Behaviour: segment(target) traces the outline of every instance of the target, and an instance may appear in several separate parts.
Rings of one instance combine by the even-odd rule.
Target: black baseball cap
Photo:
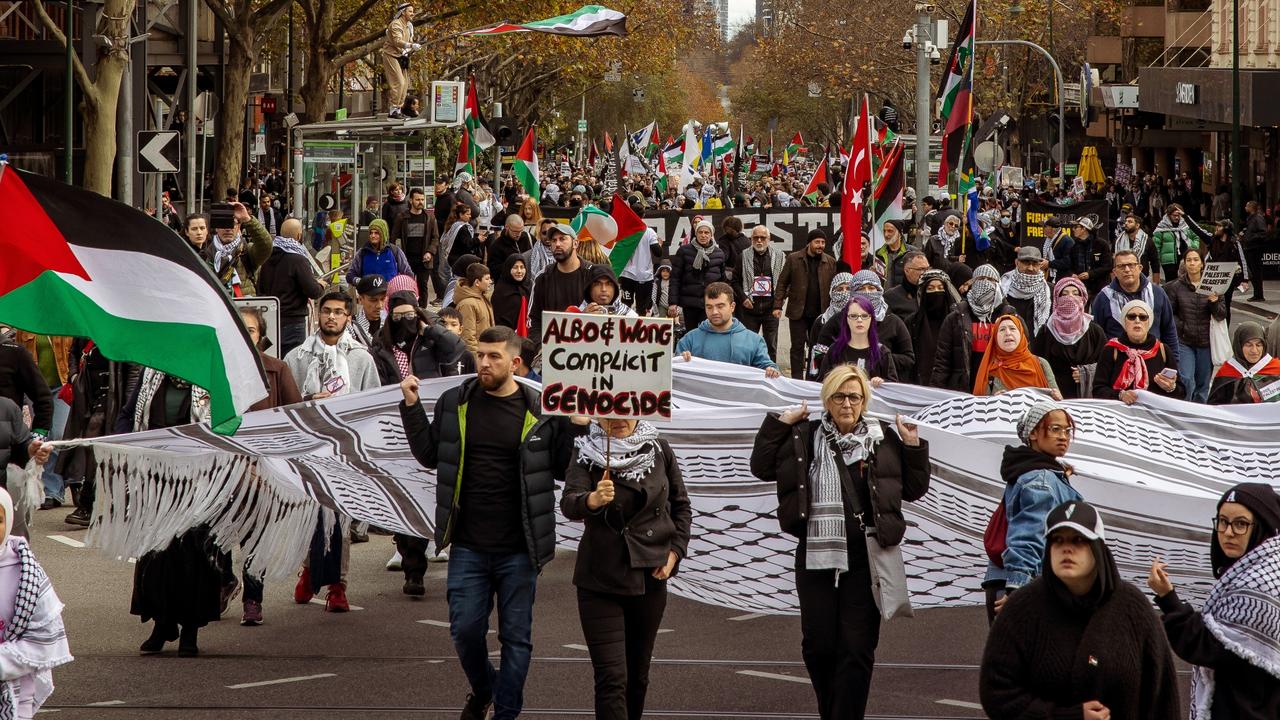
[[[1050,512],[1046,519],[1046,538],[1057,530],[1066,528],[1074,530],[1090,540],[1100,540],[1105,541],[1105,529],[1100,515],[1093,506],[1083,501],[1069,501],[1059,505]]]
[[[387,281],[382,275],[374,274],[370,274],[360,278],[357,283],[357,292],[362,296],[369,296],[373,295],[386,294],[387,290]]]

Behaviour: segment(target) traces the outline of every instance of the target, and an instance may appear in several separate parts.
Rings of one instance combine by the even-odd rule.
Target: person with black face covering
[[[1196,666],[1192,680],[1192,717],[1243,719],[1280,718],[1280,635],[1276,633],[1275,618],[1280,616],[1280,495],[1266,483],[1242,483],[1228,490],[1218,502],[1209,556],[1216,583],[1200,612],[1179,598],[1162,559],[1154,560],[1147,581],[1163,614],[1164,627],[1175,654]]]
[[[382,327],[371,350],[381,385],[397,385],[411,375],[423,379],[474,373],[475,369],[473,357],[461,338],[430,322],[409,291],[402,291],[392,295],[388,302],[389,313],[388,320]],[[396,533],[394,540],[405,577],[404,594],[417,597],[425,594],[424,578],[427,565],[427,539]]]
[[[919,292],[920,308],[915,317],[912,332],[915,359],[914,374],[899,378],[904,381],[912,380],[918,384],[927,385],[932,381],[942,325],[947,316],[955,309],[962,300],[945,271],[932,268],[921,275]]]
[[[990,631],[981,667],[979,691],[983,708],[992,720],[1031,718],[1082,718],[1086,720],[1180,718],[1179,692],[1173,655],[1150,605],[1139,589],[1122,580],[1106,540],[1103,522],[1093,505],[1074,499],[1056,506],[1047,516],[1043,574],[1009,598]]]

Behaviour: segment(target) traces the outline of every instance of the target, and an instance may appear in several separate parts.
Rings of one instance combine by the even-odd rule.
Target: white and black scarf
[[[1145,278],[1141,278],[1141,285],[1136,296],[1132,296],[1117,288],[1115,282],[1103,288],[1102,294],[1107,297],[1110,306],[1112,318],[1118,323],[1123,324],[1123,306],[1135,299],[1140,299],[1148,305],[1154,314],[1156,308],[1153,284]],[[1157,321],[1153,316],[1152,321],[1154,326]]]
[[[868,458],[884,436],[878,422],[860,420],[850,433],[843,434],[838,431],[829,414],[824,413],[819,431],[814,434],[813,460],[809,470],[811,490],[810,515],[807,527],[805,568],[809,570],[835,570],[840,574],[849,570],[849,562],[843,498],[838,461],[848,466]],[[835,449],[839,450],[841,457],[837,459]],[[864,512],[869,512],[871,508],[863,508]]]
[[[938,236],[942,248],[944,260],[953,256],[952,250],[960,236],[960,232],[958,230],[952,233],[948,233],[944,227],[939,229]]]
[[[539,241],[535,243],[531,249],[525,255],[527,260],[528,272],[528,277],[531,284],[534,281],[549,267],[555,264],[555,258],[551,251],[546,245]]]
[[[1280,680],[1280,638],[1275,623],[1280,614],[1280,535],[1262,543],[1232,564],[1213,587],[1201,613],[1206,628],[1227,649],[1250,664]],[[1196,666],[1192,678],[1191,720],[1205,720],[1210,717],[1215,682],[1214,669]]]
[[[1004,274],[1001,280],[1001,289],[1007,297],[1019,299],[1034,299],[1034,326],[1031,330],[1030,335],[1038,334],[1047,322],[1051,312],[1051,289],[1042,273],[1027,274],[1015,269]]]
[[[1132,239],[1124,230],[1122,225],[1117,233],[1114,246],[1114,252],[1117,253],[1124,251],[1129,251],[1134,253],[1141,262],[1145,256],[1146,249],[1149,238],[1147,234],[1142,228],[1138,228],[1136,234]]]
[[[650,422],[639,421],[631,435],[625,438],[607,437],[599,423],[591,423],[588,434],[576,437],[574,442],[579,454],[579,463],[604,469],[608,468],[611,476],[632,482],[639,482],[654,468],[658,444],[658,432]]]
[[[150,429],[151,406],[163,381],[169,376],[172,383],[189,385],[191,393],[189,418],[191,422],[198,423],[207,421],[210,416],[210,398],[206,390],[165,374],[152,368],[145,368],[141,377],[133,421],[133,428],[136,433]]]
[[[25,539],[12,536],[0,543],[0,554],[13,554],[19,566],[19,578],[12,621],[4,630],[0,652],[15,653],[22,664],[33,668],[34,690],[33,707],[38,710],[53,691],[52,668],[72,661],[62,617],[63,604],[57,596],[47,575],[36,559]],[[0,720],[14,720],[17,716],[19,678],[0,683]]]
[[[760,274],[758,270],[758,261],[754,248],[749,246],[742,251],[741,260],[743,271],[741,280],[744,297],[749,298],[753,296],[753,287],[754,277]],[[777,280],[781,275],[785,261],[785,252],[771,245],[765,250],[768,257],[770,272],[775,284]]]

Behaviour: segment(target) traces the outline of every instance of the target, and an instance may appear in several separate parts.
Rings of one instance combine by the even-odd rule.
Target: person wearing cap
[[[1011,720],[1030,717],[1099,720],[1148,718],[1175,719],[1181,717],[1177,671],[1166,635],[1141,590],[1122,579],[1106,539],[1104,522],[1095,507],[1078,499],[1055,506],[1046,516],[1043,574],[1009,599],[990,631],[980,670],[979,689],[982,706],[991,720]]]
[[[827,237],[821,227],[809,230],[807,246],[789,254],[777,282],[773,314],[778,317],[785,313],[789,324],[791,377],[797,379],[804,378],[809,353],[806,345],[809,330],[828,307],[830,302],[829,292],[831,282],[838,270],[836,259],[825,252]]]
[[[1096,296],[1110,280],[1112,267],[1112,252],[1110,244],[1098,233],[1093,219],[1086,216],[1078,217],[1072,228],[1072,260],[1074,277],[1084,283],[1090,296]],[[1059,278],[1069,276],[1063,273]]]
[[[685,327],[692,329],[698,327],[706,318],[703,299],[706,289],[710,284],[723,281],[725,274],[726,258],[722,250],[715,244],[713,223],[703,218],[697,222],[694,228],[694,239],[680,246],[672,256],[672,294],[668,313],[673,317],[678,310],[683,315]]]
[[[1132,406],[1139,398],[1137,390],[1144,390],[1172,398],[1185,399],[1186,389],[1179,375],[1176,348],[1170,348],[1151,332],[1153,313],[1151,306],[1142,300],[1131,300],[1121,308],[1120,316],[1124,319],[1125,335],[1109,339],[1098,360],[1093,387],[1093,398],[1117,399]]]
[[[1147,581],[1163,614],[1164,629],[1176,655],[1195,666],[1192,678],[1192,717],[1267,719],[1280,717],[1280,646],[1274,621],[1280,611],[1280,498],[1270,484],[1249,482],[1233,486],[1218,501],[1210,544],[1210,564],[1216,582],[1200,612],[1179,598],[1163,559],[1154,558]]]
[[[1141,259],[1133,251],[1117,251],[1114,255],[1112,282],[1102,290],[1094,300],[1091,313],[1095,321],[1102,326],[1108,337],[1115,338],[1125,335],[1124,317],[1122,310],[1125,304],[1136,299],[1144,301],[1153,311],[1150,330],[1153,336],[1161,340],[1177,358],[1179,341],[1175,317],[1167,294],[1164,289],[1141,274]]]
[[[394,118],[400,115],[399,108],[404,103],[408,88],[408,79],[405,73],[409,66],[409,54],[421,48],[419,43],[414,42],[413,20],[415,15],[415,9],[411,3],[404,2],[396,5],[392,18],[386,29],[382,50],[383,67],[389,89],[388,96],[389,117]]]
[[[399,247],[389,244],[390,234],[387,222],[379,218],[373,221],[368,228],[368,238],[366,242],[354,256],[347,274],[348,284],[355,284],[361,277],[372,274],[380,275],[387,281],[399,274],[413,274],[412,269],[406,256]]]
[[[1019,248],[1014,269],[1001,276],[1000,286],[1006,302],[1013,307],[1021,318],[1030,339],[1038,335],[1048,321],[1051,314],[1052,304],[1052,293],[1044,273],[1046,265],[1040,250],[1032,245],[1025,245]]]
[[[1054,401],[1042,400],[1030,407],[1016,424],[1016,434],[1023,444],[1006,446],[1003,453],[1000,472],[1005,485],[1000,504],[1007,522],[1002,544],[987,547],[988,563],[983,582],[989,621],[993,621],[1004,605],[1008,595],[1030,583],[1042,571],[1045,519],[1051,509],[1066,501],[1082,499],[1080,493],[1070,484],[1071,466],[1060,460],[1068,453],[1075,431],[1075,424],[1066,407]]]
[[[379,331],[386,314],[386,305],[388,289],[388,282],[380,275],[366,275],[360,279],[356,286],[357,290],[357,306],[347,331],[359,342],[366,347],[370,347]]]
[[[579,304],[592,280],[591,265],[580,258],[577,253],[577,233],[570,225],[558,223],[549,229],[550,245],[555,264],[545,270],[535,280],[530,302],[529,317],[530,328],[529,336],[541,342],[542,316],[543,311],[562,312],[565,308]]]

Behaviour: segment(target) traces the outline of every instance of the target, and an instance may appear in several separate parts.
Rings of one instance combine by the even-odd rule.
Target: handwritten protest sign
[[[1225,294],[1231,283],[1234,276],[1239,269],[1239,264],[1232,262],[1211,262],[1205,264],[1202,272],[1201,283],[1196,293],[1207,296],[1215,294],[1221,296]]]
[[[671,350],[675,329],[671,319],[546,312],[543,316],[543,370],[542,413],[557,415],[583,415],[596,418],[635,419],[671,419]]]

